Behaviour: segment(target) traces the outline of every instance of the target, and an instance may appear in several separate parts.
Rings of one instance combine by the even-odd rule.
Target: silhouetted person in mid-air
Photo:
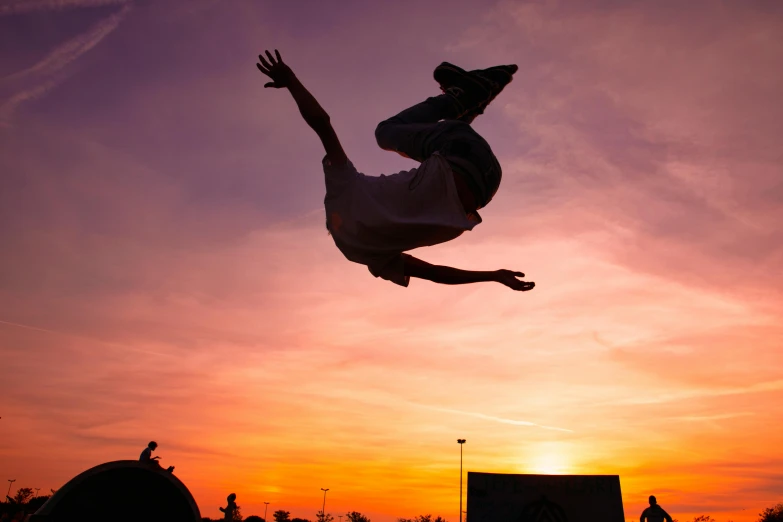
[[[155,441],[150,441],[147,446],[142,452],[139,459],[140,461],[149,465],[154,468],[162,470],[163,469],[158,462],[159,456],[152,457],[152,452],[155,451],[158,445]],[[175,468],[174,466],[170,466],[165,470],[172,473]]]
[[[272,79],[265,87],[287,88],[292,95],[305,121],[318,135],[326,151],[323,163],[326,186],[325,206],[327,226],[336,245],[349,261],[366,265],[372,274],[402,286],[408,286],[410,276],[444,284],[460,284],[495,281],[519,291],[531,290],[535,283],[522,281],[523,273],[509,270],[473,271],[429,264],[404,252],[417,248],[451,241],[483,221],[477,212],[491,201],[500,184],[501,168],[489,145],[470,125],[511,80],[518,67],[514,65],[504,65],[468,72],[444,61],[433,73],[444,94],[429,98],[380,123],[374,133],[379,147],[421,162],[418,168],[389,175],[367,176],[358,172],[346,155],[330,122],[330,117],[282,60],[276,49],[274,58],[269,51],[259,57],[258,69]]]
[[[224,512],[224,520],[229,521],[233,521],[235,513],[237,508],[236,499],[236,493],[231,493],[227,498],[227,508],[219,507],[220,511]]]
[[[649,502],[650,506],[643,511],[640,518],[640,522],[665,522],[673,522],[671,517],[661,506],[657,504],[657,500],[655,496],[651,495],[649,498]]]

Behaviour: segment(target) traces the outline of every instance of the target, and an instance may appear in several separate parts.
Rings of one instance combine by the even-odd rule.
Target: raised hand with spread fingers
[[[268,58],[266,60],[263,55],[258,55],[260,63],[256,64],[257,68],[263,73],[273,80],[263,86],[266,88],[285,88],[290,87],[292,83],[296,80],[296,77],[288,65],[283,62],[279,52],[275,50],[276,60],[268,50],[264,52]]]

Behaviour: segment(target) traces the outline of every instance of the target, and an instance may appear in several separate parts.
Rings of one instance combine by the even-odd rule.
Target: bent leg
[[[441,139],[453,122],[438,122],[455,116],[458,110],[451,96],[445,94],[435,97],[431,97],[423,102],[419,103],[380,123],[377,127],[375,133],[377,143],[382,149],[397,152],[406,157],[422,162],[440,148],[445,142]]]
[[[476,199],[478,209],[485,207],[493,198],[499,186],[502,176],[502,170],[498,161],[488,143],[468,125],[464,124],[455,128],[455,132],[451,133],[451,138],[440,152],[451,165],[453,170],[462,175]]]
[[[457,111],[450,96],[444,95],[430,98],[380,123],[375,132],[377,142],[382,149],[397,152],[406,157],[422,162],[436,152],[440,152],[450,163],[455,173],[465,181],[479,209],[485,207],[496,193],[502,176],[501,168],[489,145],[467,122],[453,119]]]

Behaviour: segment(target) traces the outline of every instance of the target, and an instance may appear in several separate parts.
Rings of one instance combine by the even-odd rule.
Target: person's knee
[[[386,150],[394,150],[392,135],[392,124],[387,120],[378,124],[375,131],[376,142],[381,149]]]

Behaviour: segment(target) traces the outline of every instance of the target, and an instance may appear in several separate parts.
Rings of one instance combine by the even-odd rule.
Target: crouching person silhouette
[[[162,466],[158,463],[159,456],[152,457],[152,452],[155,451],[158,445],[155,441],[150,441],[147,446],[142,452],[139,458],[140,462],[144,463],[156,469],[163,470]],[[165,471],[171,472],[175,469],[174,466],[169,466]]]
[[[402,286],[408,286],[411,277],[452,285],[482,282],[497,282],[519,291],[531,290],[535,284],[521,280],[523,273],[510,270],[474,271],[430,264],[404,252],[453,240],[483,221],[477,212],[491,201],[500,184],[502,169],[486,141],[473,130],[470,124],[513,78],[517,65],[498,66],[469,72],[445,62],[435,69],[434,75],[443,93],[419,103],[380,123],[375,131],[379,147],[421,162],[418,168],[389,175],[368,176],[358,172],[346,155],[330,122],[330,117],[282,60],[277,49],[274,58],[269,51],[259,57],[258,69],[272,80],[264,87],[287,88],[293,97],[306,123],[317,133],[326,151],[323,163],[326,185],[325,205],[327,226],[336,245],[348,260],[366,265],[372,274]]]

